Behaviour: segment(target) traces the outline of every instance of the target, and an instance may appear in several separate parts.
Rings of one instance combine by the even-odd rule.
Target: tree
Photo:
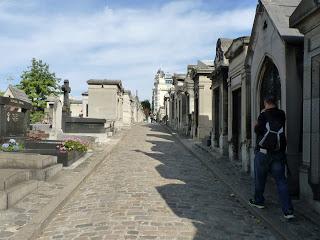
[[[22,73],[21,78],[20,84],[17,86],[26,93],[32,102],[33,109],[31,113],[31,122],[35,123],[43,120],[44,114],[44,109],[46,106],[46,100],[49,95],[57,95],[61,92],[59,85],[60,79],[56,78],[55,73],[51,73],[49,70],[49,65],[40,60],[33,58],[31,62],[33,63],[29,66],[27,70]]]
[[[150,114],[151,109],[151,105],[149,101],[150,100],[145,100],[141,102],[141,106],[142,105],[145,116],[148,117]]]
[[[4,94],[4,92],[0,90],[0,96],[3,96]]]
[[[56,74],[49,71],[49,65],[40,60],[33,58],[32,61],[32,65],[28,67],[28,70],[24,71],[21,76],[21,80],[18,86],[21,89],[26,93],[32,102],[33,107],[35,111],[42,111],[47,106],[45,101],[49,95],[58,95],[60,92],[59,84],[60,80],[54,75]]]

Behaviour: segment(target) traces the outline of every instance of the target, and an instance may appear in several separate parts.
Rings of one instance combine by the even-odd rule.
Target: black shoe
[[[255,202],[253,199],[250,199],[249,201],[249,205],[253,206],[257,208],[261,209],[265,208],[264,204]]]
[[[292,210],[290,210],[284,213],[284,218],[289,220],[295,218],[295,217]]]

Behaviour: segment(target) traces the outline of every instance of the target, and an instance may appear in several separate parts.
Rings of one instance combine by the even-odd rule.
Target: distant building
[[[18,89],[18,88],[11,85],[9,85],[5,93],[4,92],[4,97],[6,97],[15,98],[26,102],[31,103],[31,101],[23,90]]]
[[[172,75],[168,73],[164,73],[160,68],[155,76],[155,77],[152,100],[153,114],[159,118],[157,119],[161,119],[165,116],[164,103],[164,98],[165,96],[172,87],[173,82]]]
[[[122,82],[119,80],[96,79],[92,79],[87,81],[88,85],[88,118],[99,118],[106,119],[108,124],[112,123],[116,129],[121,129],[123,122],[123,96],[124,90],[122,86]]]
[[[82,109],[83,117],[88,117],[88,104],[89,106],[88,100],[89,96],[88,98],[88,91],[84,92],[82,94],[82,103],[83,103],[82,107],[83,107]]]
[[[71,98],[73,99],[70,99],[70,103],[71,117],[83,117],[83,104],[82,100],[75,99]]]

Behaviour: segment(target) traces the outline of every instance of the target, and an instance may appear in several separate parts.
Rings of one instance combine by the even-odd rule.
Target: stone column
[[[311,67],[312,71],[307,84],[305,84],[307,89],[305,89],[304,102],[305,106],[310,106],[305,112],[306,114],[304,118],[305,120],[304,127],[305,125],[305,134],[304,141],[307,137],[309,139],[310,143],[309,149],[305,149],[308,147],[307,144],[304,144],[304,151],[309,158],[308,159],[310,163],[309,174],[309,183],[312,189],[313,193],[313,200],[320,200],[320,76],[320,53],[313,57],[311,61]],[[320,40],[319,43],[320,46]]]
[[[222,82],[220,85],[220,124],[221,122],[220,136],[219,143],[220,141],[219,147],[220,145],[220,153],[226,155],[228,151],[228,104],[228,92],[226,84]]]
[[[249,79],[247,79],[248,73],[244,69],[241,75],[242,80],[241,85],[241,139],[241,153],[242,165],[242,169],[245,173],[249,171],[250,163],[250,143],[251,129],[250,102],[250,86]]]
[[[232,139],[233,137],[233,99],[231,85],[231,79],[229,78],[227,83],[228,89],[228,117],[229,115],[228,122],[228,128],[229,130],[227,136],[228,134],[228,155],[230,161],[234,160],[234,153],[233,148],[234,148]]]

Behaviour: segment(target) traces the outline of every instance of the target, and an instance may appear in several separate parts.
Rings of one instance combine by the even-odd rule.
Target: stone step
[[[60,170],[62,170],[63,165],[61,164],[57,164],[50,166],[43,169],[34,169],[30,170],[30,179],[32,179],[41,181],[45,181],[57,174]]]
[[[0,155],[0,168],[4,168],[25,169],[42,169],[53,165],[57,163],[57,156],[43,155],[31,153],[19,153],[13,152],[15,153],[7,152],[1,152]]]
[[[26,181],[28,181],[30,177],[30,172],[29,170],[25,170],[7,169],[0,169],[0,191],[4,191],[13,186],[19,183]]]
[[[38,186],[39,181],[32,180],[28,180],[30,181],[23,182],[16,185],[4,191],[0,191],[0,210],[4,210],[9,208],[11,207],[26,196],[35,190]]]

